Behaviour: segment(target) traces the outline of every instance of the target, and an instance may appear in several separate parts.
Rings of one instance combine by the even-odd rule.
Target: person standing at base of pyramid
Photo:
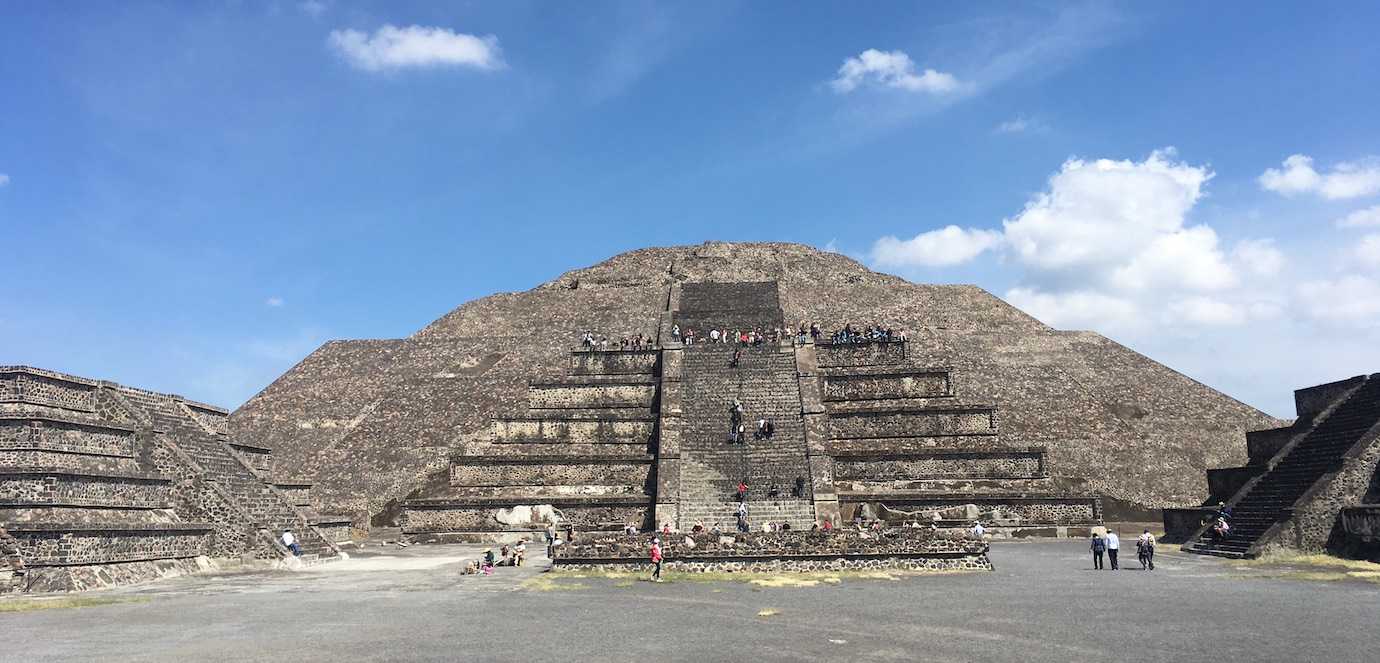
[[[663,553],[661,547],[659,538],[653,537],[650,549],[650,559],[653,566],[651,581],[656,582],[661,582],[661,575],[663,559]]]
[[[1138,554],[1143,570],[1154,570],[1154,563],[1153,559],[1156,545],[1155,537],[1151,534],[1149,529],[1145,529],[1137,541]]]
[[[1106,537],[1106,541],[1108,560],[1111,570],[1119,570],[1118,558],[1120,542],[1119,537],[1114,531],[1109,530]]]
[[[1092,536],[1090,548],[1093,554],[1094,566],[1094,570],[1104,570],[1104,564],[1103,560],[1106,547],[1106,541],[1095,532]]]

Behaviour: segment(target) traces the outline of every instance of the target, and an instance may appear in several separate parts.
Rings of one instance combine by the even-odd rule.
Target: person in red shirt
[[[653,538],[650,550],[650,559],[654,566],[651,579],[654,582],[661,582],[661,575],[663,556],[659,538]]]

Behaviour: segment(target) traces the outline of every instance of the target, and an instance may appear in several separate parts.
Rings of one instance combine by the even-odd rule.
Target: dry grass
[[[1364,561],[1343,559],[1327,555],[1280,552],[1267,554],[1255,559],[1234,561],[1237,566],[1253,571],[1249,577],[1281,578],[1306,581],[1331,582],[1355,580],[1380,584],[1380,564]]]
[[[775,616],[780,614],[780,610],[773,608],[765,608],[758,611],[757,614],[758,617],[768,617]]]
[[[59,597],[25,598],[17,598],[0,601],[0,613],[28,612],[42,610],[79,608],[128,603],[145,603],[151,599],[144,597],[84,596],[61,596]]]
[[[829,572],[781,572],[763,573],[741,572],[688,572],[664,571],[662,576],[665,583],[711,583],[734,582],[751,584],[758,587],[781,588],[816,587],[822,585],[837,585],[849,580],[874,581],[894,581],[909,577],[944,575],[971,572],[963,570],[946,571],[892,569],[888,570],[849,570]],[[569,572],[563,571],[556,574],[560,578],[583,579],[597,578],[619,580],[615,586],[627,586],[622,583],[647,579],[647,574],[621,571],[589,571]]]
[[[524,580],[520,585],[521,589],[539,592],[574,591],[585,589],[589,586],[574,580],[579,576],[556,575],[548,573],[544,573]]]

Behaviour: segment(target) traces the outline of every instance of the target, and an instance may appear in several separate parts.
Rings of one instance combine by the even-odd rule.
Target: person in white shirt
[[[972,529],[972,533],[975,537],[979,539],[983,539],[985,535],[985,529],[980,521],[975,523],[974,527]]]
[[[1119,570],[1118,562],[1119,544],[1119,537],[1115,532],[1109,530],[1106,537],[1107,552],[1111,570]]]
[[[301,550],[296,538],[290,529],[285,529],[281,537],[282,544],[292,552],[294,556],[301,556]]]

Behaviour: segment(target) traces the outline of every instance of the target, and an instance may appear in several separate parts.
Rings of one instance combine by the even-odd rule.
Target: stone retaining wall
[[[570,373],[579,375],[651,374],[655,371],[660,352],[653,350],[626,351],[620,350],[572,351],[570,362]]]
[[[538,384],[529,386],[528,401],[530,408],[550,409],[617,407],[637,406],[650,408],[654,398],[656,386],[650,383],[641,384]]]
[[[906,343],[899,341],[885,342],[854,343],[842,344],[820,343],[815,344],[817,363],[820,368],[847,367],[900,364],[904,362],[906,357]]]
[[[643,486],[647,481],[652,469],[651,461],[639,462],[591,462],[547,460],[541,463],[515,463],[493,458],[491,463],[485,463],[479,458],[469,458],[451,463],[451,485],[459,487],[519,486],[575,486],[590,485]]]
[[[834,464],[834,479],[841,481],[857,481],[878,482],[920,479],[971,478],[1031,478],[1043,476],[1043,464],[1039,453],[1015,453],[1003,455],[975,454],[967,456],[949,456],[878,459],[836,457]]]
[[[210,530],[114,530],[62,531],[26,530],[11,528],[8,533],[17,541],[21,556],[29,567],[97,564],[194,557],[206,554]]]
[[[972,406],[961,408],[934,408],[863,412],[851,412],[831,413],[829,419],[831,438],[838,439],[860,438],[878,438],[996,433],[995,408],[990,406]]]
[[[94,409],[93,394],[96,385],[66,380],[28,372],[0,373],[0,397],[4,400],[17,400],[30,403],[47,405],[77,411],[90,412]]]
[[[42,449],[106,455],[133,456],[134,435],[132,431],[76,423],[11,419],[0,421],[0,449]]]
[[[947,370],[906,374],[828,374],[824,376],[823,398],[827,401],[838,401],[942,397],[952,395],[952,386]]]
[[[168,479],[148,477],[123,477],[53,473],[44,475],[30,471],[16,472],[0,471],[0,503],[96,506],[115,506],[129,508],[160,508],[169,505]]]
[[[661,537],[666,563],[671,569],[687,571],[802,571],[888,568],[989,570],[988,545],[982,540],[918,529],[891,529],[880,532],[833,531],[781,532],[713,535],[677,533]],[[568,570],[597,568],[615,570],[649,567],[648,556],[650,534],[628,535],[617,534],[581,538],[557,550],[554,568]]]
[[[645,443],[650,439],[655,424],[654,420],[563,420],[520,419],[496,419],[493,423],[495,442],[542,440],[553,442],[592,443],[620,439]]]
[[[537,501],[502,505],[475,504],[435,505],[405,504],[401,527],[405,533],[482,532],[531,530],[535,527],[514,527],[500,523],[495,517],[498,510],[519,504],[536,505]],[[649,501],[645,504],[600,505],[596,503],[587,505],[567,504],[555,505],[563,515],[562,527],[569,524],[580,530],[613,528],[626,523],[633,523],[640,527],[650,523],[649,517],[654,505]]]

